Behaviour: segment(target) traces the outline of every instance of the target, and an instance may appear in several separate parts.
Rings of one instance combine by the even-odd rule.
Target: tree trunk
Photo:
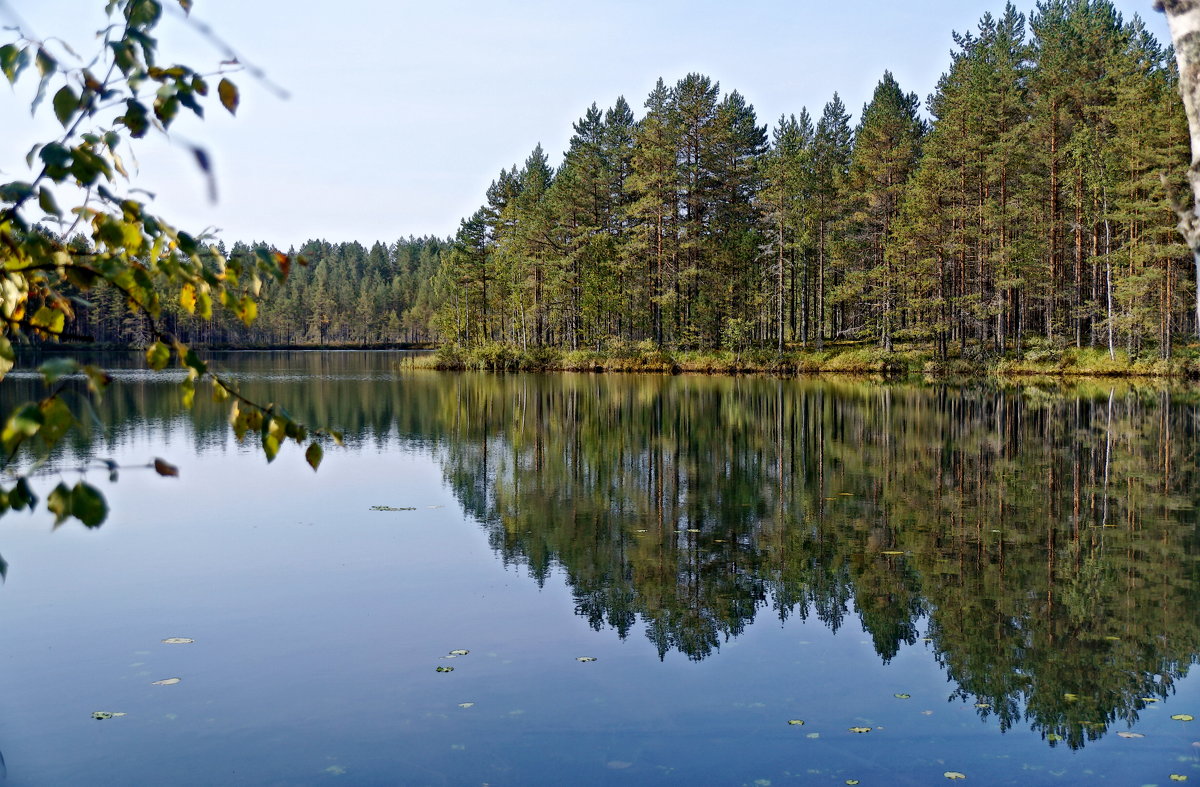
[[[1195,207],[1200,205],[1200,0],[1156,0],[1153,8],[1166,13],[1180,75],[1179,85],[1189,125],[1192,161],[1187,174],[1193,193],[1193,209],[1187,210],[1176,204],[1175,208],[1179,221],[1179,230],[1193,251],[1196,281],[1196,332],[1200,337],[1200,228]]]

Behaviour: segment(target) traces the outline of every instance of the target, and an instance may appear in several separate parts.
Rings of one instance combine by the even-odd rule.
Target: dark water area
[[[51,533],[51,515],[7,514],[0,523],[0,553],[11,566],[0,596],[0,747],[11,784],[113,783],[382,784],[932,784],[960,772],[973,784],[1172,784],[1172,775],[1200,779],[1200,726],[1171,716],[1200,715],[1200,684],[1187,674],[1200,652],[1199,393],[1194,389],[1101,382],[957,386],[827,379],[455,374],[411,370],[402,353],[293,352],[214,355],[252,398],[280,403],[304,422],[342,429],[347,440],[314,475],[292,444],[270,466],[252,444],[240,445],[203,385],[190,412],[179,407],[178,375],[144,373],[136,359],[103,358],[116,383],[83,423],[83,429],[46,460],[34,486],[43,494],[94,456],[128,465],[115,484],[93,469],[86,476],[109,496],[110,519],[94,532],[72,522]],[[42,395],[34,375],[14,373],[0,387],[5,406]],[[180,466],[178,480],[132,468],[157,456]],[[93,711],[127,714],[97,722]]]

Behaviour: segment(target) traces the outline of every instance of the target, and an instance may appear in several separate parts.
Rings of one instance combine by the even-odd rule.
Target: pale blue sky
[[[972,30],[984,12],[1002,12],[1003,1],[961,0],[828,2],[812,0],[593,0],[386,2],[367,0],[195,0],[193,15],[214,27],[232,46],[292,93],[283,101],[242,74],[243,102],[236,121],[215,106],[205,124],[180,124],[175,136],[205,145],[213,156],[221,195],[216,205],[208,203],[203,182],[183,148],[152,143],[141,146],[139,184],[158,192],[157,210],[187,228],[220,227],[226,241],[260,239],[286,246],[311,238],[389,242],[410,234],[451,235],[461,218],[476,209],[499,169],[522,161],[539,141],[557,164],[578,118],[594,100],[604,109],[623,94],[640,117],[645,97],[660,75],[671,83],[691,71],[701,72],[748,97],[763,124],[807,106],[815,116],[836,90],[856,116],[884,70],[890,68],[903,88],[927,96],[948,64],[952,30]],[[63,35],[83,54],[103,21],[102,0],[8,0],[38,36]],[[32,80],[0,98],[5,134],[0,170],[13,178],[23,175],[23,154],[55,124],[27,119]],[[194,67],[222,59],[199,35],[173,19],[163,24],[163,48]],[[1168,40],[1165,21],[1150,9],[1150,0],[1116,0],[1123,14],[1140,13],[1160,40]]]

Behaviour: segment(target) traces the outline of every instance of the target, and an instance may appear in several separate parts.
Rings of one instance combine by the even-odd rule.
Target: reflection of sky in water
[[[1200,713],[1194,680],[1181,681],[1174,699],[1147,707],[1135,729],[1147,738],[1127,741],[1110,734],[1077,752],[1048,744],[1021,725],[1004,735],[971,704],[947,699],[954,689],[921,640],[884,665],[853,615],[836,637],[818,620],[780,622],[767,612],[703,662],[669,651],[663,661],[639,630],[622,642],[609,630],[594,631],[576,614],[570,591],[558,569],[540,590],[520,567],[504,568],[478,523],[465,519],[429,452],[393,437],[329,451],[320,473],[313,474],[293,444],[271,465],[227,438],[195,454],[189,429],[174,421],[170,430],[137,429],[109,453],[128,465],[163,455],[182,469],[178,480],[130,470],[114,485],[100,483],[115,513],[98,532],[68,524],[52,535],[44,514],[4,516],[0,550],[12,566],[0,596],[0,743],[11,783],[321,783],[338,775],[357,784],[610,784],[615,783],[770,784],[940,784],[944,770],[964,771],[972,784],[1168,784],[1170,772],[1200,775],[1194,767],[1200,728],[1168,720],[1172,713]],[[98,709],[130,714],[100,723],[89,716]],[[161,638],[193,637],[194,645],[162,646]],[[371,506],[416,507],[415,511],[375,512]],[[179,676],[179,686],[150,686],[151,681]],[[470,649],[468,657],[440,659],[455,648]],[[851,726],[878,727],[867,735],[850,734]]]

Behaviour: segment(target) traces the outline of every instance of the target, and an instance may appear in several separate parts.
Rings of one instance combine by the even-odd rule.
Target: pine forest
[[[835,91],[823,108],[802,108],[765,125],[743,95],[698,72],[654,85],[639,116],[625,98],[586,108],[558,167],[539,143],[521,164],[499,171],[478,210],[449,238],[404,239],[390,246],[312,242],[290,252],[308,260],[272,292],[252,328],[228,317],[205,321],[173,313],[171,326],[193,342],[240,345],[369,345],[438,341],[464,349],[492,346],[604,351],[617,347],[774,351],[857,343],[887,351],[918,344],[944,360],[1076,347],[1164,359],[1197,334],[1197,297],[1190,253],[1178,234],[1171,201],[1186,193],[1187,123],[1179,98],[1173,52],[1150,35],[1139,18],[1124,19],[1107,0],[1042,0],[1028,16],[1009,4],[997,15],[986,14],[972,32],[955,33],[948,68],[924,103],[886,71],[856,120]],[[107,342],[138,342],[141,326],[115,301],[80,309],[69,332]]]

